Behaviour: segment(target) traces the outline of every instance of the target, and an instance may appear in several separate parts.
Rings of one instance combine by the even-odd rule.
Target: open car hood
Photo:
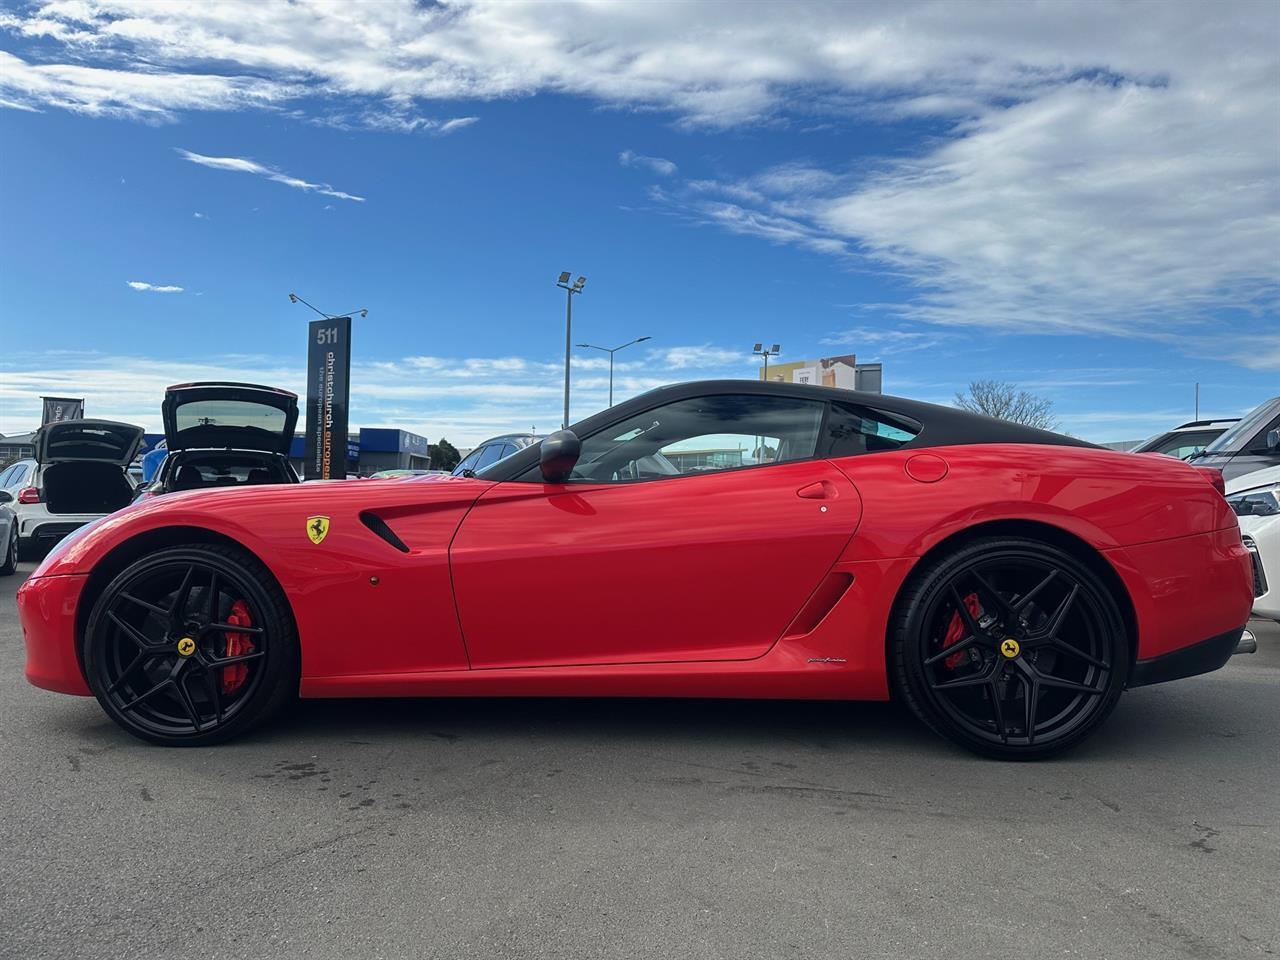
[[[41,427],[35,438],[35,456],[41,464],[70,461],[98,461],[126,465],[132,462],[143,440],[143,428],[135,425],[104,420],[82,419],[52,422]]]
[[[167,387],[162,406],[164,430],[168,450],[220,448],[259,451],[288,454],[298,416],[298,397],[291,392],[266,386],[231,382],[195,382]]]

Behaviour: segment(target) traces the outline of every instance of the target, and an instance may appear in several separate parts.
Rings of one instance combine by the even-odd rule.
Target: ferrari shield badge
[[[1015,638],[1006,638],[1002,643],[1000,649],[1004,656],[1011,659],[1017,657],[1020,652],[1020,644]]]
[[[313,516],[306,519],[306,531],[309,538],[314,544],[319,544],[326,538],[330,525],[330,519],[326,516]]]

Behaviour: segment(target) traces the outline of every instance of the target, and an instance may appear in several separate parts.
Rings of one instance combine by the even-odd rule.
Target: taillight
[[[1201,474],[1203,478],[1213,486],[1221,495],[1225,496],[1226,492],[1225,487],[1225,480],[1222,471],[1217,468],[1202,466],[1193,466],[1193,468]]]
[[[41,502],[41,497],[39,489],[35,487],[28,487],[23,489],[18,493],[17,502],[21,504],[36,504]]]

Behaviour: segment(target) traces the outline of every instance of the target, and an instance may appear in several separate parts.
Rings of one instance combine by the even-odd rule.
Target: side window
[[[11,477],[16,471],[16,467],[10,467],[0,472],[0,489],[7,489],[9,485],[9,481]]]
[[[571,480],[602,482],[634,482],[807,459],[815,457],[824,404],[819,401],[760,395],[718,395],[677,401],[640,414],[585,439]]]
[[[921,425],[900,415],[833,402],[827,422],[824,439],[827,456],[842,457],[895,449],[915,438],[920,433]]]
[[[478,448],[470,453],[463,459],[459,463],[454,469],[453,474],[459,475],[468,470],[474,470],[476,463],[483,452],[483,448]]]
[[[1215,437],[1215,433],[1186,433],[1182,434],[1176,434],[1156,448],[1158,452],[1180,459],[1184,459],[1194,453],[1204,449]]]
[[[30,466],[26,464],[18,464],[13,468],[13,472],[8,482],[8,486],[18,486],[26,483],[30,470]]]
[[[498,461],[501,457],[505,445],[501,444],[492,444],[481,448],[479,457],[472,469],[478,472]]]

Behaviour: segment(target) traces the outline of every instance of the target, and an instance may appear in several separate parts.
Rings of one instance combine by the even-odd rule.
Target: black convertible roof
[[[583,437],[656,407],[680,400],[724,394],[763,394],[845,404],[894,414],[920,424],[919,435],[901,446],[910,448],[999,443],[1040,444],[1097,448],[1095,444],[1060,434],[993,418],[956,408],[893,396],[814,385],[752,380],[727,379],[687,382],[656,388],[570,425],[569,429]],[[519,476],[538,463],[540,444],[535,444],[493,465],[484,473],[485,479],[508,480]]]

